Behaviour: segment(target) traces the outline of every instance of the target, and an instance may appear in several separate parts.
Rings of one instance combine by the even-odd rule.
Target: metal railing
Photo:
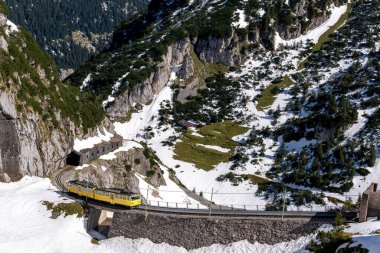
[[[148,207],[153,207],[177,209],[200,210],[209,210],[211,207],[200,204],[196,203],[184,203],[159,201],[149,200],[147,204]],[[269,206],[263,205],[240,205],[236,204],[226,205],[216,205],[212,204],[211,209],[214,210],[229,210],[252,211],[272,211],[266,208]],[[284,212],[329,212],[337,210],[337,206],[287,206]],[[278,209],[274,211],[279,211]]]

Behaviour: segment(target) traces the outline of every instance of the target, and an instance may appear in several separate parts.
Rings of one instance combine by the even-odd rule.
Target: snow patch
[[[379,220],[376,218],[368,218],[367,222],[357,223],[350,224],[348,228],[346,228],[344,232],[358,234],[356,233],[363,234],[368,234],[372,233],[377,232],[380,230],[380,220]]]
[[[238,21],[232,23],[233,26],[239,28],[246,28],[249,24],[246,20],[246,16],[244,12],[244,10],[240,10],[238,9],[235,13],[235,15],[237,15],[239,19]]]
[[[7,26],[5,31],[8,36],[12,33],[17,32],[19,32],[19,30],[16,24],[15,24],[9,20],[7,20],[6,23]]]
[[[315,140],[308,140],[305,138],[303,138],[297,141],[293,141],[286,143],[286,146],[287,150],[292,151],[299,151],[303,148],[311,144],[312,145],[314,145],[318,142]]]
[[[124,141],[123,144],[123,146],[114,151],[104,155],[100,156],[99,159],[104,160],[112,160],[117,158],[116,154],[123,151],[126,152],[133,148],[142,148],[143,150],[143,146],[140,144],[136,142],[132,141]]]
[[[308,39],[315,43],[317,43],[321,35],[322,35],[332,26],[337,23],[337,22],[341,16],[345,13],[347,9],[347,5],[345,5],[338,7],[334,6],[330,8],[331,14],[328,20],[327,20],[321,25],[315,29],[311,30],[307,34],[291,40],[284,40],[279,36],[278,32],[276,32],[275,37],[275,49],[277,49],[278,48],[280,44],[284,45],[291,45],[299,43],[307,43]]]
[[[97,136],[91,137],[81,140],[77,138],[74,141],[74,150],[79,151],[90,148],[94,147],[95,145],[100,143],[104,141],[110,141],[110,139],[114,136],[105,129],[103,129],[104,135],[98,128],[97,132]]]
[[[197,146],[201,146],[206,148],[215,150],[221,152],[226,153],[230,152],[230,149],[224,148],[217,146],[212,145],[196,144]]]
[[[88,86],[91,81],[92,77],[92,76],[90,73],[84,80],[82,83],[82,84],[80,87],[81,92],[84,88]]]

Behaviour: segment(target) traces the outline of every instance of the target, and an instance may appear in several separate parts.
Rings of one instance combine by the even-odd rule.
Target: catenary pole
[[[148,197],[149,195],[149,183],[148,185],[146,197],[145,212],[145,220],[146,220],[148,215],[147,212]]]
[[[213,193],[213,189],[212,187],[211,198],[209,208],[209,217],[211,217],[211,211],[212,205]]]
[[[283,200],[282,214],[282,218],[281,218],[283,222],[284,218],[285,207],[286,193],[286,188],[285,186]]]

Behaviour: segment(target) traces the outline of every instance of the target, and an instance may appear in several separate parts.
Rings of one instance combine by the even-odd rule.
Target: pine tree
[[[372,144],[370,150],[370,156],[368,164],[369,167],[373,167],[375,165],[376,159],[376,148],[374,144]]]
[[[346,222],[345,218],[343,217],[341,213],[338,213],[335,220],[332,225],[335,227],[338,227],[344,225]]]
[[[314,187],[321,187],[323,183],[323,179],[322,177],[319,169],[317,169],[313,174],[312,178],[312,182],[314,185]]]
[[[281,114],[281,110],[279,106],[278,106],[277,110],[273,112],[273,117],[275,122],[277,122],[277,121]]]
[[[323,147],[321,143],[317,143],[314,148],[314,156],[320,159],[322,159],[324,154],[323,153]]]
[[[282,141],[281,145],[276,155],[276,163],[281,163],[288,153],[286,148],[285,141]]]
[[[335,156],[338,166],[343,167],[345,164],[345,156],[343,148],[340,145],[335,151]]]

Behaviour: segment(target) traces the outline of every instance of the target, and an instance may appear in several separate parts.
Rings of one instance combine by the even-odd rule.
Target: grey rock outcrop
[[[19,180],[23,175],[33,175],[43,177],[49,176],[51,173],[65,165],[65,157],[71,151],[74,139],[75,125],[66,118],[61,116],[60,112],[54,108],[50,108],[54,114],[56,121],[60,123],[60,127],[54,127],[51,118],[47,117],[44,118],[41,112],[39,113],[19,95],[23,86],[27,82],[33,83],[30,73],[22,69],[14,68],[12,75],[0,75],[0,182],[7,182]],[[36,61],[30,63],[36,71],[39,76],[41,82],[48,87],[55,80],[47,78],[46,71]],[[0,38],[0,46],[3,50],[7,50],[8,45],[7,36]],[[4,15],[0,14],[0,29],[6,30],[7,20]],[[35,103],[38,103],[42,110],[48,111],[48,104],[36,98]],[[12,36],[18,36],[16,32]]]
[[[144,81],[132,90],[128,90],[117,96],[115,100],[111,106],[107,108],[107,112],[110,117],[115,120],[119,120],[125,118],[133,104],[147,104],[152,101],[153,97],[169,82],[171,71],[176,71],[178,78],[186,80],[194,76],[195,67],[192,56],[192,52],[193,48],[201,61],[209,63],[220,63],[228,66],[232,66],[241,64],[244,56],[242,52],[243,45],[248,41],[248,37],[241,38],[233,33],[233,36],[219,39],[211,37],[204,39],[195,39],[192,41],[188,38],[175,43],[168,47],[167,53],[162,57],[162,61],[155,67],[155,71]],[[195,96],[197,90],[197,86],[199,79],[195,78],[191,83],[191,86],[186,90]]]
[[[4,51],[8,52],[8,44],[4,37],[2,36],[0,36],[0,49],[4,50]],[[6,17],[4,15],[0,13],[0,27],[5,26],[7,21]]]
[[[292,25],[293,26],[287,27],[279,27],[279,30],[278,30],[280,37],[286,40],[289,40],[294,39],[306,34],[307,32],[316,28],[319,26],[328,19],[329,16],[327,14],[323,14],[323,15],[313,18],[307,28],[308,29],[303,29],[301,23],[297,22]]]
[[[0,36],[0,49],[5,50],[3,51],[8,52],[8,44],[4,37],[2,36]]]
[[[198,39],[195,45],[195,51],[201,61],[211,63],[221,63],[227,66],[241,65],[243,57],[242,52],[242,45],[246,42],[245,37],[243,40],[237,36],[233,32],[233,35],[229,37],[219,38],[215,38],[210,35],[206,38],[202,38]]]
[[[57,113],[57,119],[62,122],[66,122],[67,130],[63,131],[59,129],[50,128],[42,122],[40,116],[32,112],[17,112],[15,94],[11,92],[1,91],[0,96],[0,181],[8,182],[18,180],[25,175],[33,175],[42,177],[47,176],[64,165],[64,158],[73,145],[73,136],[72,131],[74,127],[72,123],[62,118]]]
[[[142,148],[133,148],[127,151],[123,151],[115,153],[116,158],[109,160],[98,159],[85,166],[75,171],[75,176],[71,179],[78,179],[92,182],[99,186],[109,188],[122,188],[131,190],[135,192],[139,192],[139,182],[135,175],[137,173],[142,176],[147,176],[146,180],[152,185],[157,187],[161,185],[166,185],[166,183],[159,167],[155,165],[152,166],[150,160],[146,158]],[[149,171],[153,171],[153,173],[149,174]]]
[[[74,69],[60,69],[59,72],[60,80],[64,80],[70,75],[73,73],[74,73]]]
[[[0,13],[0,26],[5,26],[7,21],[6,16],[5,18],[4,14]]]
[[[291,40],[306,34],[307,32],[316,28],[321,25],[328,19],[330,15],[327,10],[321,11],[319,9],[320,13],[316,15],[308,21],[308,25],[303,28],[301,23],[298,19],[295,23],[294,21],[289,27],[280,26],[278,30],[280,37],[286,40]],[[293,11],[293,15],[300,17],[306,17],[308,9],[309,4],[310,0],[302,0],[297,2]],[[339,1],[335,1],[335,5],[339,5]]]
[[[194,70],[190,52],[191,46],[190,48],[191,43],[188,38],[175,43],[168,48],[166,55],[163,56],[162,62],[155,67],[155,70],[148,79],[141,83],[138,87],[131,91],[126,91],[117,97],[112,106],[110,106],[107,110],[108,115],[113,119],[117,119],[125,117],[130,109],[131,105],[135,103],[142,104],[148,104],[158,92],[166,85],[170,78],[170,75],[174,68],[180,68],[178,74],[180,78],[186,79],[193,75]]]

